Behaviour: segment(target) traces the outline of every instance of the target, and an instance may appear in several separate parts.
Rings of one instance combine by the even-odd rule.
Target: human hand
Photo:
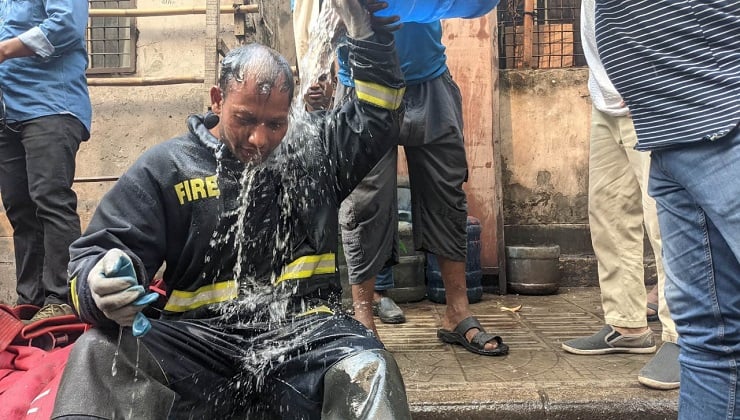
[[[347,29],[349,37],[355,39],[366,39],[373,35],[374,32],[372,28],[370,16],[367,9],[363,7],[359,0],[332,0],[332,6],[343,22]]]
[[[388,16],[388,17],[377,16],[376,13],[389,7],[387,2],[380,0],[365,0],[365,7],[371,15],[371,26],[375,31],[382,30],[389,32],[393,32],[401,28],[404,24],[398,23],[401,17],[397,15]]]
[[[401,28],[402,24],[396,24],[401,18],[396,15],[385,17],[376,16],[375,13],[388,7],[388,3],[380,0],[364,0],[364,6],[357,0],[332,0],[332,6],[345,24],[349,37],[356,39],[365,39],[370,37],[377,30],[392,32]]]
[[[95,304],[104,314],[108,318],[123,326],[134,326],[134,336],[144,335],[151,327],[150,323],[141,312],[145,306],[155,301],[158,297],[156,293],[146,294],[145,290],[137,281],[132,261],[123,251],[114,248],[108,251],[105,255],[93,268],[88,277],[88,283]]]

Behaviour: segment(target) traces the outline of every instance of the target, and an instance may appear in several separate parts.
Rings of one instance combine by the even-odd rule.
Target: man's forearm
[[[0,42],[0,63],[1,63],[8,59],[31,56],[35,55],[33,51],[29,48],[21,41],[17,37]]]

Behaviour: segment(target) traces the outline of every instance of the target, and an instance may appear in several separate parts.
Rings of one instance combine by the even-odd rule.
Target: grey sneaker
[[[591,336],[573,339],[562,343],[562,348],[567,352],[582,355],[599,355],[615,353],[624,353],[645,354],[654,353],[656,349],[653,333],[651,329],[641,334],[635,335],[624,335],[619,333],[610,325],[605,325],[599,332]]]
[[[46,304],[29,320],[22,321],[26,324],[30,324],[41,320],[58,316],[69,315],[74,315],[75,313],[71,306],[64,304]]]
[[[404,313],[398,305],[390,298],[383,296],[379,302],[373,304],[373,313],[378,316],[383,323],[392,324],[398,324],[403,323],[406,321]]]
[[[638,381],[642,384],[650,388],[662,390],[667,390],[679,388],[680,384],[679,348],[677,344],[665,341],[656,354],[640,371],[638,375]]]

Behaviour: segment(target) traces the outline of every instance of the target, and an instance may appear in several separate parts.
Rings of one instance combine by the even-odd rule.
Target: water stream
[[[296,100],[296,107],[304,107],[303,97],[311,85],[316,82],[321,75],[328,75],[335,58],[335,50],[344,39],[346,31],[339,16],[334,9],[331,1],[323,1],[323,6],[316,21],[312,22],[309,29],[309,42],[306,54],[299,59],[300,63],[299,69],[303,74],[299,74],[300,82],[300,88]]]
[[[308,53],[302,58],[303,82],[292,107],[288,131],[282,145],[270,157],[260,164],[250,163],[240,172],[235,172],[225,157],[224,145],[217,152],[219,185],[227,180],[237,185],[240,193],[235,204],[227,204],[222,217],[221,229],[216,229],[210,241],[210,251],[204,262],[205,266],[219,264],[225,254],[233,264],[233,277],[239,283],[239,299],[219,305],[223,318],[239,329],[269,331],[291,323],[292,314],[309,309],[305,302],[296,303],[297,281],[288,281],[274,285],[283,268],[293,260],[293,252],[295,229],[301,217],[305,216],[307,208],[327,199],[326,193],[312,186],[303,168],[307,165],[319,165],[313,170],[329,171],[333,164],[326,162],[326,153],[319,138],[321,125],[334,123],[306,113],[302,96],[313,81],[323,74],[328,74],[335,57],[335,50],[343,32],[338,16],[332,9],[329,1],[325,1],[320,18],[312,28]],[[284,363],[287,354],[300,351],[312,329],[321,324],[315,323],[289,338],[283,336],[273,341],[264,341],[243,349],[241,372],[233,380],[230,386],[240,394],[258,390],[264,385],[265,373],[273,363]],[[257,265],[269,260],[268,281]],[[204,270],[204,275],[221,279],[220,273]],[[222,401],[215,392],[211,397],[211,403],[219,405]],[[111,374],[116,376],[116,349]],[[138,350],[134,382],[138,380]],[[265,210],[264,201],[277,204]]]

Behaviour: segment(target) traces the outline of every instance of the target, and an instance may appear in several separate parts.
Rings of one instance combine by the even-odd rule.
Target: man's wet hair
[[[260,93],[269,95],[275,86],[282,92],[287,92],[292,99],[295,84],[291,67],[287,60],[276,51],[266,46],[257,43],[253,43],[232,49],[222,60],[221,73],[219,80],[219,86],[225,99],[227,95],[231,82],[244,83],[245,79],[255,80]]]

